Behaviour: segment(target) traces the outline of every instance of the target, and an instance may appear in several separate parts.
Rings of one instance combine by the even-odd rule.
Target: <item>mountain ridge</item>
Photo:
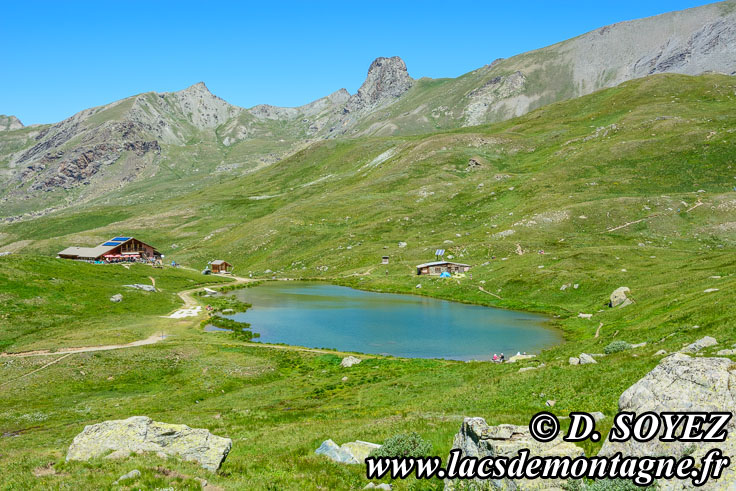
[[[494,62],[453,79],[411,78],[401,57],[378,57],[370,66],[364,82],[354,95],[343,89],[299,107],[289,108],[261,104],[248,108],[237,107],[211,93],[203,81],[176,92],[148,92],[84,110],[56,124],[8,129],[0,137],[0,201],[6,217],[52,206],[66,206],[83,203],[131,184],[166,175],[186,186],[197,186],[220,174],[241,175],[268,166],[320,140],[331,139],[420,134],[505,120],[550,103],[581,96],[628,80],[658,73],[682,73],[691,75],[713,71],[736,74],[736,0],[606,26],[556,44]]]

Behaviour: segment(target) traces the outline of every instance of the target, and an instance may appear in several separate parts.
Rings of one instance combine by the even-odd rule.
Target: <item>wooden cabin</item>
[[[416,265],[417,271],[417,275],[439,275],[445,272],[452,274],[457,273],[463,273],[469,271],[471,266],[466,264],[450,262],[448,261],[437,261]]]
[[[115,237],[95,247],[69,247],[59,252],[58,257],[66,259],[94,261],[131,260],[157,260],[161,258],[161,254],[152,246],[132,237]]]
[[[215,260],[210,263],[210,270],[214,273],[229,273],[232,268],[231,264],[223,260]]]

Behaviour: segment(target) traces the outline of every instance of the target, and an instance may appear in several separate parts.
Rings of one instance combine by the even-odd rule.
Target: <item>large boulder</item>
[[[75,437],[68,451],[66,459],[83,461],[102,456],[110,452],[151,452],[160,453],[170,456],[177,456],[185,460],[198,462],[202,467],[211,471],[217,471],[227,456],[232,446],[232,440],[211,434],[208,430],[191,428],[185,425],[156,422],[145,416],[137,416],[122,420],[114,420],[86,426],[82,432]]]
[[[720,358],[691,357],[680,352],[664,358],[655,368],[623,393],[619,400],[619,411],[629,411],[639,414],[649,411],[660,412],[702,412],[729,411],[733,413],[736,408],[736,372],[730,359]],[[718,448],[733,461],[736,456],[736,419],[732,418],[727,427],[728,436],[725,442],[699,442],[695,445],[687,442],[663,442],[657,437],[647,442],[639,442],[632,440],[625,442],[604,442],[599,455],[610,456],[620,452],[625,456],[648,456],[665,455],[679,457],[690,454],[697,462],[711,449]],[[708,482],[702,489],[736,489],[736,467],[728,466],[720,480]],[[676,490],[692,488],[691,481],[673,481],[658,482],[660,489]]]
[[[579,363],[580,365],[587,364],[593,364],[597,363],[595,359],[590,355],[585,353],[581,353],[578,358],[579,359]]]
[[[459,432],[455,435],[452,449],[460,449],[463,457],[496,457],[500,456],[515,457],[520,449],[528,449],[531,456],[568,456],[573,458],[584,455],[583,449],[571,443],[563,441],[560,435],[550,442],[539,442],[531,436],[528,426],[520,426],[508,424],[503,424],[496,426],[489,426],[483,418],[465,418]],[[521,490],[544,489],[559,489],[564,485],[564,481],[558,480],[475,480],[471,489],[517,489]],[[460,482],[446,480],[445,489],[450,490],[462,487]]]
[[[339,463],[352,464],[356,464],[360,462],[347,450],[340,447],[333,440],[329,439],[321,444],[315,451],[316,454],[325,456],[331,460]]]
[[[624,307],[631,304],[632,302],[627,295],[631,290],[627,287],[619,287],[611,293],[610,298],[610,307]]]
[[[362,360],[358,358],[351,355],[342,359],[340,364],[342,368],[343,367],[348,368],[358,364],[361,363]]]

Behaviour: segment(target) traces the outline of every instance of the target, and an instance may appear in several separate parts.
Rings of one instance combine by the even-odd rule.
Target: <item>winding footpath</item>
[[[44,356],[67,355],[79,353],[124,349],[154,344],[164,340],[168,337],[164,334],[154,334],[148,338],[125,344],[63,348],[52,350],[38,350],[16,353],[0,353],[0,358],[19,358],[35,356]],[[201,287],[179,292],[178,295],[184,303],[184,305],[169,315],[164,317],[175,319],[197,316],[201,315],[201,308],[192,294],[203,290],[207,287]],[[227,278],[232,278],[236,281],[227,284],[228,286],[250,282],[255,280],[233,276],[223,276]],[[195,315],[176,315],[183,311],[192,312],[196,311]],[[153,284],[155,287],[155,280],[151,278]],[[50,365],[60,360],[61,358],[49,364]]]
[[[15,353],[0,353],[0,358],[23,358],[37,356],[60,356],[50,362],[17,378],[0,383],[0,387],[5,386],[34,374],[51,366],[74,354],[92,352],[124,349],[150,345],[163,341],[168,338],[165,333],[151,335],[145,339],[123,344],[61,348],[54,350],[38,350]],[[196,292],[205,290],[206,286],[179,292],[178,295],[184,303],[179,309],[163,317],[173,319],[179,319],[191,317],[199,317],[203,311],[194,296]],[[276,345],[251,342],[247,342],[243,345],[255,347],[306,352],[311,352],[323,354],[346,355],[351,353],[332,350],[286,345]],[[230,286],[251,282],[256,280],[234,276],[225,276],[236,280],[226,285]],[[377,355],[361,354],[361,359],[376,358]],[[153,284],[155,285],[155,280],[151,278]]]

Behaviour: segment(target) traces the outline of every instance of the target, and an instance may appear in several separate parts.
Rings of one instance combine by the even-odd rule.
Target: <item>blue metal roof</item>
[[[132,237],[116,237],[112,239],[110,240],[112,241],[126,241],[130,239]]]
[[[110,241],[105,243],[101,244],[104,246],[117,246],[121,244],[121,242],[118,242]]]

